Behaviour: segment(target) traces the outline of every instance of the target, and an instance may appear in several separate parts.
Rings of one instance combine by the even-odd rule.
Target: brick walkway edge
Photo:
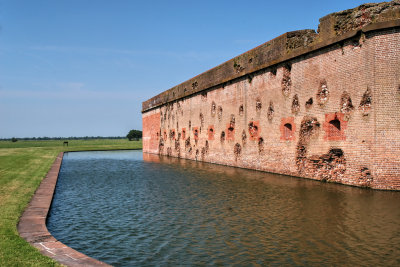
[[[21,217],[18,226],[18,231],[21,237],[38,249],[44,255],[49,257],[66,266],[111,266],[107,264],[87,256],[71,248],[55,239],[48,231],[46,224],[46,219],[51,205],[56,184],[63,157],[63,151],[57,157],[50,170],[42,181],[31,200],[28,206]]]

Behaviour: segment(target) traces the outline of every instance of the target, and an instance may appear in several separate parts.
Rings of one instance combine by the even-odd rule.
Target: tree
[[[142,137],[142,131],[136,130],[130,130],[126,137],[130,140],[129,141],[141,139]]]
[[[14,137],[10,140],[13,142],[17,142],[18,140],[18,139]]]

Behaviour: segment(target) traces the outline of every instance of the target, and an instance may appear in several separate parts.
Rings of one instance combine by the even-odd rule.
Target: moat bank
[[[216,265],[270,264],[291,265],[398,265],[400,261],[400,194],[396,192],[375,191],[278,175],[143,153],[139,151],[121,151],[117,152],[82,152],[65,154],[48,223],[49,230],[58,240],[87,255],[116,266],[189,265],[193,264]]]

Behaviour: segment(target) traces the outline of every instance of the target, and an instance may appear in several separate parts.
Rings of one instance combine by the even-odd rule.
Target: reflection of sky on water
[[[140,151],[121,151],[117,152],[91,152],[67,153],[64,159],[48,226],[55,237],[84,253],[114,265],[190,265],[194,264],[213,265],[273,264],[326,265],[361,265],[365,263],[383,265],[396,264],[400,259],[400,193],[376,191],[291,177],[149,154],[144,154]]]

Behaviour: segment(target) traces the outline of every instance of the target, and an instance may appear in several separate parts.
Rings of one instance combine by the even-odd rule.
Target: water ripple
[[[139,151],[122,151],[118,152],[85,152],[65,154],[48,222],[48,228],[57,239],[86,254],[116,266],[193,266],[216,265],[242,266],[307,265],[315,266],[324,265],[382,265],[391,266],[400,265],[400,193],[368,190],[228,167],[143,154]]]

